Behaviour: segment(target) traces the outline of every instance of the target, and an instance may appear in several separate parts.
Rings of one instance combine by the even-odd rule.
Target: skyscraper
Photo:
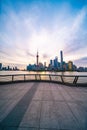
[[[58,68],[58,57],[56,56],[54,60],[54,67],[57,68]]]
[[[50,64],[52,67],[53,63],[52,58],[50,61]]]
[[[70,61],[68,63],[68,69],[72,71],[73,69],[73,63],[74,62]]]
[[[36,59],[36,63],[38,67],[38,65],[39,61],[38,63],[39,59],[38,50],[37,52]]]
[[[61,63],[61,70],[63,70],[63,53],[64,52],[60,51],[60,55]]]
[[[2,68],[2,63],[0,63],[0,71]]]

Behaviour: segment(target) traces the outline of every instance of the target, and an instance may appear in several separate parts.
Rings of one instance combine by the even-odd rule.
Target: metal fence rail
[[[43,81],[56,82],[64,84],[68,83],[74,85],[81,84],[85,84],[86,86],[87,82],[87,75],[62,75],[48,74],[16,74],[12,75],[0,75],[0,84],[11,82],[16,82],[23,81],[21,82],[26,81]]]

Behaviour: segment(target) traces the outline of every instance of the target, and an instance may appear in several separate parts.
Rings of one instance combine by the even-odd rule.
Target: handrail
[[[0,84],[3,83],[9,82],[24,81],[43,81],[56,82],[64,84],[66,83],[70,83],[74,85],[79,84],[79,82],[80,78],[84,78],[85,80],[85,82],[82,82],[81,80],[81,84],[87,84],[87,75],[63,75],[59,74],[61,75],[55,74],[42,74],[38,73],[40,74],[13,74],[9,75],[11,74],[7,75],[0,75]],[[21,77],[21,78],[18,77],[22,76]]]
[[[57,76],[70,77],[76,77],[74,76],[83,77],[87,77],[87,75],[67,75],[55,74],[41,74],[37,73],[39,74],[12,74],[4,75],[0,75],[0,77],[5,76],[17,76],[30,75],[44,75]]]

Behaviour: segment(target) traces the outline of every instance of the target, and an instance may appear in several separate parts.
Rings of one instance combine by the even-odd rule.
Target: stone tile
[[[41,102],[37,101],[32,101],[25,114],[20,124],[20,127],[39,127],[40,113],[41,106]]]
[[[5,128],[1,128],[0,130],[17,130],[17,127],[3,127]]]
[[[52,93],[53,99],[56,101],[64,101],[64,99],[62,95],[59,91],[54,91],[53,89]]]
[[[44,91],[41,91],[37,90],[35,94],[36,95],[34,95],[32,100],[42,100],[43,92]]]
[[[17,129],[20,130],[40,130],[37,128],[31,128],[27,127],[23,128],[21,127]]]
[[[77,129],[81,128],[80,127],[76,118],[74,114],[73,113],[73,112],[67,104],[66,102],[56,102],[55,106],[57,118],[58,120],[60,129],[65,129],[69,130],[67,129],[71,130],[72,127],[72,130]]]
[[[74,101],[74,100],[70,94],[68,94],[70,93],[63,88],[65,87],[59,87],[58,89],[60,93],[65,101]]]
[[[40,121],[40,128],[59,128],[58,120],[56,115],[56,111],[54,105],[55,104],[51,101],[43,101],[42,104],[41,116]]]
[[[40,83],[38,84],[36,83],[38,86],[36,90],[34,85],[34,91],[31,91],[32,85],[35,83],[14,83],[16,84],[12,84],[0,86],[0,124],[2,120],[7,117],[7,116],[14,108],[21,99],[24,100],[17,106],[15,115],[11,113],[12,117],[10,119],[12,120],[15,116],[16,113],[16,119],[11,123],[13,124],[8,126],[3,129],[1,127],[0,130],[61,130],[59,129],[68,130],[86,130],[87,128],[87,88],[80,87],[70,87],[62,85],[51,83]],[[16,127],[17,122],[15,121],[20,118],[19,124],[19,128]],[[27,91],[30,91],[27,95],[27,97],[25,97],[25,101],[23,98],[25,94],[26,96]],[[18,115],[19,111],[22,115],[21,117],[21,114],[18,118]],[[27,108],[25,110],[26,102],[27,104]],[[31,97],[33,98],[29,99],[30,96],[28,95],[32,95]],[[22,107],[24,110],[24,112],[22,112]],[[31,103],[28,104],[28,101],[29,102]]]
[[[43,91],[42,101],[43,100],[48,100],[52,101],[53,99],[51,91],[46,90],[48,91]]]
[[[87,111],[82,107],[81,103],[68,103],[69,106],[73,113],[73,114],[77,120],[80,128],[85,129],[87,129]]]

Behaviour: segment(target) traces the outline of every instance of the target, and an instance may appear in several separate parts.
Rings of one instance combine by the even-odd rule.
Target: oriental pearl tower
[[[38,67],[39,63],[38,65],[39,61],[38,63],[39,60],[39,57],[38,52],[37,50],[36,61]]]

